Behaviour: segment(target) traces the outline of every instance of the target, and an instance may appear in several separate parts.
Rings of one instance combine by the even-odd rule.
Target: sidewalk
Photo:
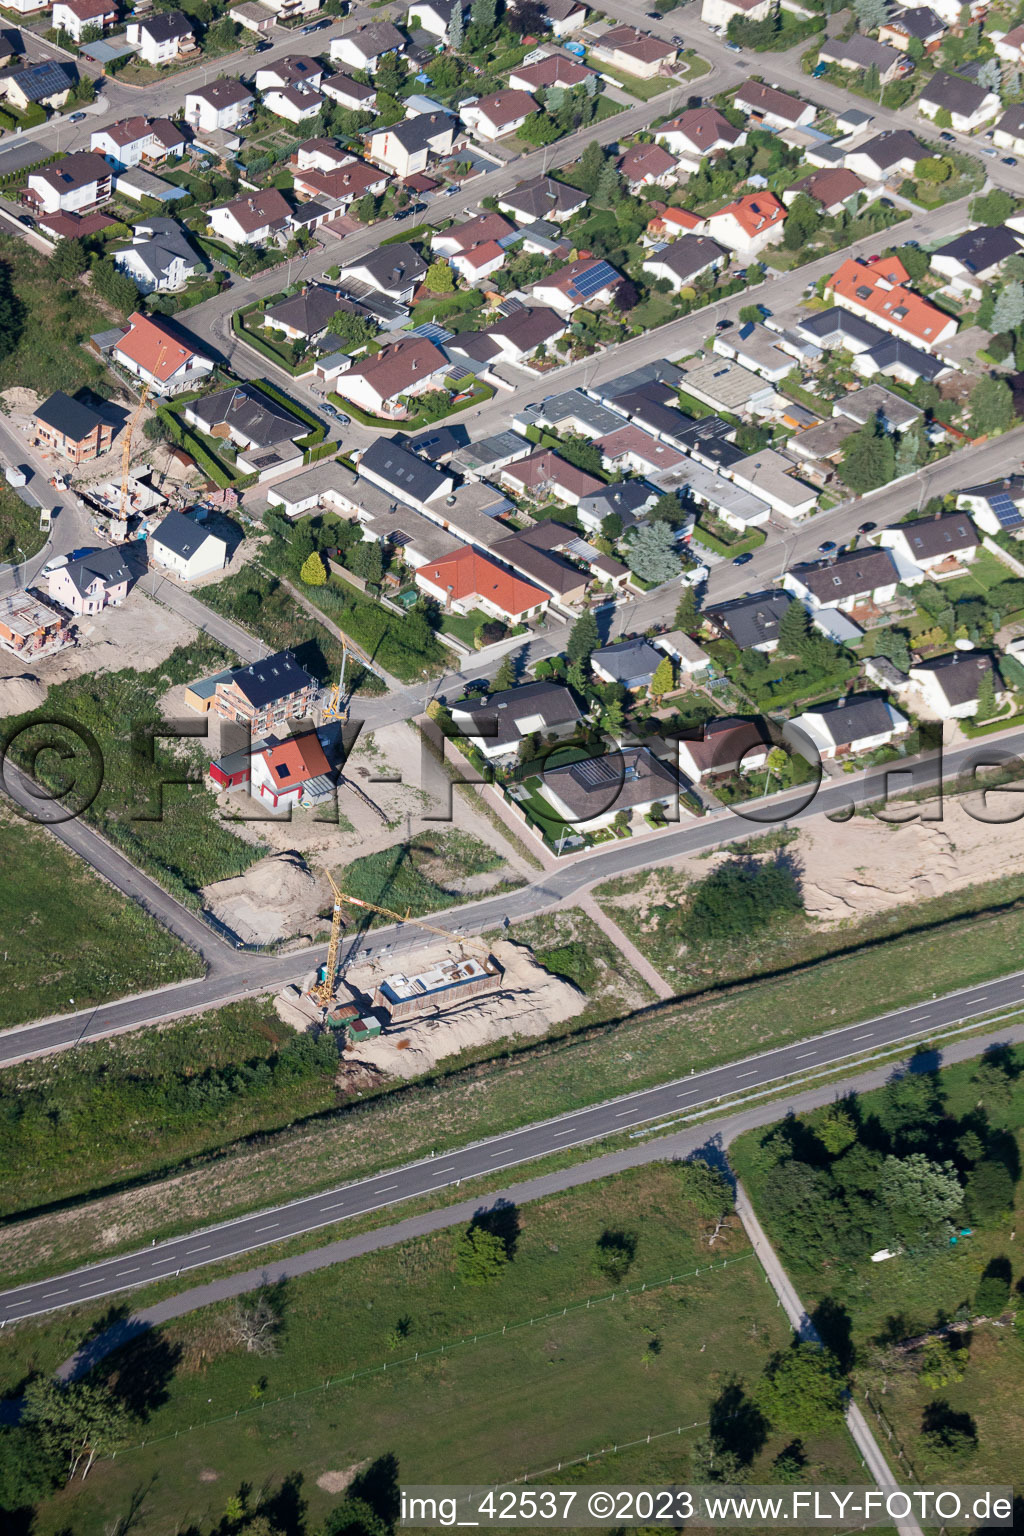
[[[589,891],[577,899],[576,905],[587,914],[606,935],[647,984],[652,988],[659,999],[665,1001],[672,999],[676,995],[673,989],[613,920],[600,906],[593,894]]]

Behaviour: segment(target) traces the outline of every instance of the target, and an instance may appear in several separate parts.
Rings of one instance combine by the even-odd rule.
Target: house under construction
[[[445,959],[423,972],[408,976],[403,973],[395,973],[383,979],[376,989],[373,1000],[374,1008],[383,1008],[393,1023],[454,1006],[469,998],[493,992],[501,987],[504,970],[493,957],[488,954],[483,962],[475,958]]]
[[[19,656],[31,656],[38,659],[57,652],[73,641],[74,631],[64,615],[55,608],[24,591],[17,591],[0,598],[0,646]]]

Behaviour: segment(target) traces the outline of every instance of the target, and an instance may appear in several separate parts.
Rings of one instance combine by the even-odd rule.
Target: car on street
[[[859,526],[857,530],[859,535],[866,535],[876,530],[877,524],[871,521],[867,521]]]
[[[731,41],[726,43],[727,49],[737,54],[741,54],[741,46]]]
[[[733,320],[726,318],[721,318],[716,324],[716,330],[722,331],[733,326]]]
[[[86,120],[86,113],[79,111],[69,115],[68,120],[71,124]]]
[[[736,567],[743,566],[748,563],[753,559],[753,553],[748,551],[739,555],[732,560],[732,565]]]
[[[983,146],[981,150],[982,154],[989,157],[995,157],[998,153],[997,148],[990,146]]]
[[[52,557],[43,565],[38,574],[40,578],[47,578],[56,571],[63,568],[69,563],[67,555],[58,555]]]
[[[268,40],[262,40],[257,43],[253,51],[256,54],[261,54],[271,49],[272,45]]]
[[[18,215],[18,221],[28,228],[35,228],[35,220],[30,216],[26,214]]]
[[[1003,157],[1002,162],[1003,164],[1014,168],[1018,163],[1016,157]]]
[[[823,554],[829,554],[834,552],[837,547],[836,542],[832,540],[825,540],[818,547],[819,552]]]
[[[955,135],[948,131],[944,131],[939,134],[939,138],[942,142],[951,143],[956,143]]]
[[[322,407],[323,412],[344,425],[351,424],[351,418],[329,403],[325,403]]]

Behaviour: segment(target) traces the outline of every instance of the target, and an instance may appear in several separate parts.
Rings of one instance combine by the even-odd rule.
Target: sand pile
[[[27,673],[12,677],[0,679],[0,717],[13,716],[36,709],[45,702],[47,689],[34,675]]]
[[[470,1000],[437,1018],[410,1019],[389,1028],[387,1033],[345,1054],[347,1065],[410,1079],[428,1070],[439,1061],[467,1049],[515,1037],[544,1035],[552,1026],[580,1014],[587,999],[573,984],[551,975],[537,963],[529,949],[503,940],[492,947],[491,952],[505,970],[501,991]],[[349,984],[370,996],[384,971],[376,967],[353,967],[345,977]],[[456,956],[455,946],[415,952],[415,970],[422,970],[447,955]]]
[[[254,864],[241,876],[215,883],[205,888],[203,894],[208,907],[245,943],[261,944],[301,935],[311,936],[324,926],[318,915],[326,901],[326,893],[301,856],[292,850],[267,857]]]

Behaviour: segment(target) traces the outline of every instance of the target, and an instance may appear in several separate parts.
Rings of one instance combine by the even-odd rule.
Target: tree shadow
[[[134,1417],[143,1422],[169,1399],[169,1387],[182,1354],[182,1346],[168,1341],[163,1335],[149,1329],[118,1349],[109,1360],[105,1374],[110,1388]]]
[[[392,1529],[397,1523],[401,1507],[398,1457],[392,1452],[387,1452],[375,1459],[370,1465],[355,1477],[348,1490],[349,1497],[360,1499],[370,1506],[374,1513]]]
[[[734,1456],[741,1465],[749,1466],[765,1445],[769,1429],[769,1422],[747,1394],[744,1385],[737,1377],[725,1385],[709,1409],[709,1435],[716,1446]]]
[[[287,1475],[277,1490],[260,1501],[259,1513],[265,1516],[274,1532],[282,1536],[305,1536],[307,1504],[301,1493],[304,1477],[300,1470]]]
[[[852,1321],[847,1307],[830,1296],[825,1296],[809,1316],[823,1344],[838,1360],[844,1373],[849,1373],[854,1366],[856,1354],[852,1336]]]
[[[506,1256],[510,1261],[514,1258],[521,1229],[518,1207],[513,1202],[500,1197],[490,1208],[482,1208],[475,1212],[469,1227],[486,1231],[500,1240],[504,1248]]]

